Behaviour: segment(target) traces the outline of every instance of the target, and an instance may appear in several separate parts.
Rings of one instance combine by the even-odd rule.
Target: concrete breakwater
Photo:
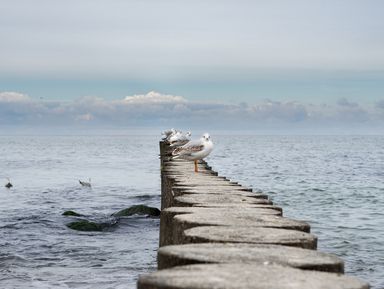
[[[195,173],[192,162],[177,160],[170,161],[168,156],[170,149],[165,143],[160,142],[162,194],[158,264],[159,271],[139,277],[138,289],[171,288],[337,288],[369,288],[368,284],[353,277],[344,275],[344,262],[338,257],[317,251],[317,238],[312,234],[308,223],[283,217],[283,210],[271,202],[267,195],[255,193],[250,189],[219,175],[204,161],[199,161],[199,173]]]

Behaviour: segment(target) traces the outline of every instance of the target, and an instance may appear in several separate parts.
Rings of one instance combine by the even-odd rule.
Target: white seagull
[[[87,187],[91,187],[91,178],[89,178],[89,182],[79,180],[79,182],[81,185],[82,186]]]
[[[171,136],[170,137],[168,141],[170,145],[170,147],[179,146],[180,146],[184,145],[190,141],[191,132],[188,131],[186,134],[181,133],[183,132],[178,132]]]
[[[171,128],[171,129],[163,131],[162,133],[163,137],[163,140],[167,140],[170,136],[176,133],[176,130],[173,128]]]
[[[176,148],[172,151],[173,159],[181,158],[187,160],[194,161],[195,168],[195,172],[198,172],[198,160],[202,159],[206,157],[210,154],[214,147],[209,134],[205,133],[201,138],[197,140],[193,140],[184,145]]]

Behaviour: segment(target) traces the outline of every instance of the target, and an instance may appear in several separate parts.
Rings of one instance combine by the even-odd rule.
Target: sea
[[[109,222],[113,213],[128,207],[141,204],[160,208],[159,142],[160,134],[129,134],[111,135],[49,136],[0,136],[0,185],[0,226],[0,288],[8,289],[19,288],[114,288],[135,288],[138,276],[156,270],[156,257],[158,246],[159,219],[142,216],[125,217],[117,224],[101,232],[81,232],[70,229],[65,225],[77,218],[61,215],[64,211],[73,210],[97,222]],[[256,192],[267,193],[276,205],[283,207],[285,217],[309,221],[313,234],[318,236],[318,250],[334,254],[345,260],[346,274],[360,278],[370,283],[373,289],[384,289],[384,136],[282,136],[244,135],[211,133],[215,148],[207,160],[218,173],[251,188]],[[89,181],[93,187],[89,188],[80,186],[79,180]],[[8,176],[14,186],[10,190],[4,187]]]

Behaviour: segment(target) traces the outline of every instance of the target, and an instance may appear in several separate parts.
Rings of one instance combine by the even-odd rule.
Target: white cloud
[[[340,106],[352,108],[355,108],[359,106],[356,102],[352,102],[347,99],[344,97],[342,98],[340,98],[337,103]]]
[[[183,103],[187,101],[182,97],[180,96],[167,95],[159,93],[154,91],[150,91],[149,93],[140,95],[126,96],[124,100],[124,103],[129,104],[166,104]]]
[[[93,115],[89,113],[85,114],[83,114],[76,117],[77,120],[86,121],[91,121],[93,119]]]
[[[128,96],[119,100],[107,100],[97,97],[84,97],[71,102],[49,101],[42,99],[34,100],[25,95],[15,92],[0,92],[0,125],[61,126],[75,127],[77,125],[86,125],[90,127],[101,127],[105,126],[122,127],[177,127],[182,126],[192,128],[248,129],[253,130],[278,129],[282,130],[300,127],[305,127],[309,128],[322,126],[326,129],[336,126],[346,128],[356,126],[368,126],[372,124],[384,126],[384,116],[381,102],[375,104],[371,107],[349,102],[348,100],[340,100],[336,105],[328,104],[319,105],[294,102],[283,102],[267,100],[259,103],[250,105],[245,103],[235,104],[192,102],[181,96],[176,96],[152,91],[146,94]]]
[[[20,93],[14,92],[0,92],[0,102],[5,102],[9,103],[14,102],[25,102],[30,100],[29,96]]]

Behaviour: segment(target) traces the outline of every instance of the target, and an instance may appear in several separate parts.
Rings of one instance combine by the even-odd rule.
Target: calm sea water
[[[216,137],[216,149],[209,161],[220,173],[251,187],[256,191],[266,192],[275,203],[283,207],[284,216],[309,221],[313,233],[318,236],[318,250],[336,254],[345,260],[347,274],[357,276],[371,284],[373,288],[384,289],[384,136],[244,136],[240,137]]]
[[[158,137],[140,136],[119,137],[113,136],[94,136],[90,137],[0,137],[0,177],[10,176],[15,187],[10,190],[0,186],[0,288],[134,288],[138,274],[156,269],[156,251],[158,247],[158,219],[140,217],[128,218],[106,232],[80,232],[69,229],[64,225],[74,219],[60,215],[67,210],[73,210],[91,216],[96,220],[107,220],[112,213],[135,204],[145,204],[160,207],[160,185],[158,151]],[[93,186],[90,190],[79,186],[78,179],[86,180],[90,177]]]
[[[135,217],[125,219],[118,225],[104,232],[87,233],[70,230],[64,225],[72,220],[60,215],[66,210],[73,210],[87,215],[96,220],[108,220],[111,213],[135,204],[144,204],[160,207],[160,186],[158,152],[159,135],[153,136],[81,136],[43,137],[23,136],[0,137],[0,177],[11,177],[14,187],[10,190],[0,186],[0,288],[134,288],[138,274],[155,270],[158,244],[158,219]],[[371,283],[374,288],[384,288],[384,211],[384,137],[366,136],[362,137],[308,136],[214,136],[215,150],[207,160],[219,173],[270,195],[275,203],[283,207],[285,216],[308,221],[312,227],[312,232],[319,237],[319,250],[336,254],[346,260],[346,271]],[[93,189],[80,188],[78,179],[86,180],[92,178]]]

